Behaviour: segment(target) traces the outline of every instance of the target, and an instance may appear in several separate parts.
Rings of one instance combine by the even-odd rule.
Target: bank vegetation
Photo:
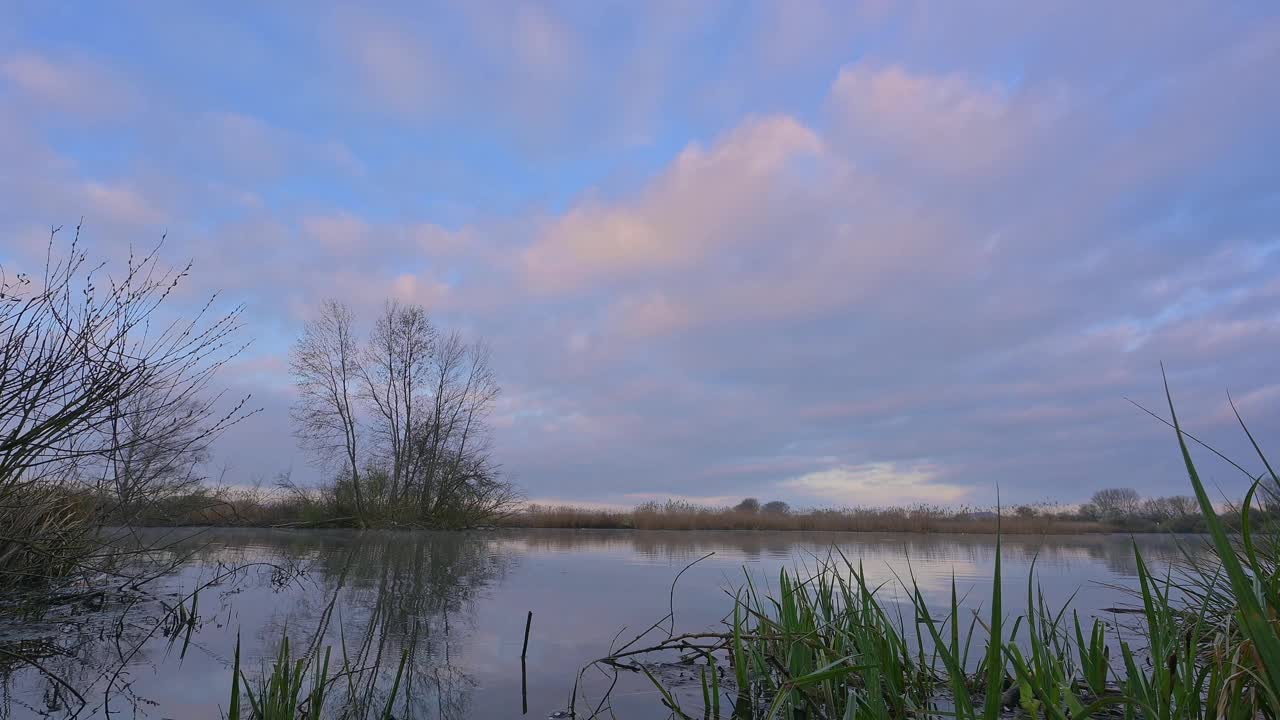
[[[1005,510],[1000,518],[995,508],[919,504],[899,507],[873,507],[793,509],[784,501],[761,502],[749,497],[733,507],[703,506],[680,500],[644,503],[630,510],[530,504],[499,520],[500,524],[512,527],[661,530],[781,530],[863,532],[994,533],[998,527],[1011,534],[1071,534],[1121,532],[1154,532],[1199,533],[1207,531],[1206,519],[1192,496],[1142,498],[1132,488],[1102,489],[1083,505],[1071,506],[1051,504],[1019,505]],[[1228,504],[1220,510],[1228,526],[1239,527],[1239,506]]]

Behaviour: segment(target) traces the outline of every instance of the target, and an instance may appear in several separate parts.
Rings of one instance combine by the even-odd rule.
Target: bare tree
[[[1091,499],[1089,504],[1093,506],[1098,514],[1107,519],[1130,517],[1139,513],[1141,506],[1141,498],[1135,489],[1128,488],[1111,488],[1096,491]]]
[[[423,504],[421,510],[424,516],[445,520],[455,518],[464,521],[484,513],[494,500],[510,501],[509,487],[497,479],[497,469],[491,465],[487,417],[500,391],[491,367],[489,350],[484,344],[468,344],[455,332],[440,342],[436,360],[437,382],[434,406],[436,410],[424,430],[432,452],[428,464],[433,473],[423,479],[431,490],[429,502]]]
[[[735,512],[754,514],[758,513],[761,507],[757,498],[750,497],[743,500],[733,508]]]
[[[367,521],[369,509],[376,507],[385,522],[423,523],[438,526],[467,526],[509,509],[517,495],[492,461],[487,419],[499,392],[486,345],[466,342],[458,333],[439,334],[422,307],[388,302],[377,316],[367,345],[356,344],[351,315],[341,304],[330,301],[316,320],[308,324],[293,353],[293,371],[301,393],[294,413],[299,435],[325,459],[339,458],[356,496],[357,515]],[[361,428],[368,429],[369,441],[362,441]]]
[[[789,513],[791,509],[788,503],[779,500],[775,500],[765,503],[761,508],[764,513],[776,515],[785,515]]]
[[[291,368],[300,396],[292,411],[298,437],[312,449],[318,451],[322,462],[340,461],[351,484],[358,524],[365,522],[366,512],[360,477],[360,422],[355,401],[358,384],[363,376],[362,353],[354,334],[352,317],[346,306],[334,299],[322,303],[320,314],[307,324],[291,355]]]
[[[374,325],[362,370],[363,389],[361,396],[371,404],[376,438],[387,458],[389,475],[388,502],[398,502],[402,491],[409,480],[417,475],[419,462],[422,456],[414,439],[414,430],[428,385],[436,332],[423,308],[416,305],[403,306],[392,300],[385,304]]]
[[[240,326],[240,307],[219,313],[217,294],[188,318],[170,312],[166,302],[191,268],[167,270],[158,261],[162,241],[144,255],[130,254],[122,275],[110,275],[105,264],[89,264],[78,228],[64,255],[58,252],[57,229],[51,232],[42,276],[8,276],[0,269],[0,525],[8,528],[0,545],[0,584],[32,575],[22,559],[74,557],[70,547],[85,548],[84,535],[71,528],[92,529],[103,519],[102,486],[110,485],[137,503],[153,497],[154,484],[136,482],[143,465],[151,476],[178,457],[196,458],[223,430],[250,414],[244,397],[224,412],[215,411],[225,397],[209,387],[216,371],[244,348],[233,339]]]
[[[422,476],[418,478],[418,506],[423,514],[428,514],[436,507],[443,472],[449,463],[448,446],[453,437],[463,405],[463,393],[459,388],[466,347],[459,334],[451,333],[433,347],[431,366],[433,381],[429,410],[416,430],[416,442],[424,459]]]
[[[1188,496],[1171,496],[1164,499],[1173,517],[1184,517],[1194,515],[1199,515],[1201,511],[1196,498]]]
[[[188,398],[176,400],[167,396],[172,388],[150,386],[123,401],[111,429],[112,441],[102,463],[99,487],[103,494],[114,496],[114,515],[125,521],[145,505],[193,490],[201,483],[200,466],[208,457],[212,438],[207,431],[206,422],[210,408],[207,399]]]

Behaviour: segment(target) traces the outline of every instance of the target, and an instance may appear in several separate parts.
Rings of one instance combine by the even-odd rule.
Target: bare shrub
[[[225,396],[210,387],[215,372],[244,348],[233,341],[240,324],[240,307],[219,313],[216,294],[189,318],[170,312],[168,302],[191,266],[169,271],[159,263],[160,244],[144,255],[130,255],[122,274],[111,274],[106,264],[90,264],[77,229],[64,253],[59,253],[58,230],[51,231],[43,272],[38,276],[0,274],[0,527],[6,528],[0,554],[0,587],[65,576],[100,555],[94,531],[103,521],[128,522],[139,508],[196,480],[195,470],[209,443],[227,428],[247,416],[246,397],[219,412]]]

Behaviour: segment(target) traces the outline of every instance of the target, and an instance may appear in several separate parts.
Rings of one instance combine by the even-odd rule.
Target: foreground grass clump
[[[858,567],[842,555],[828,557],[808,572],[781,572],[775,590],[762,592],[751,579],[735,594],[724,632],[673,634],[647,647],[635,647],[639,637],[591,666],[645,673],[675,717],[798,718],[900,719],[924,716],[991,720],[1016,710],[1031,718],[1113,717],[1176,720],[1275,718],[1280,714],[1280,589],[1274,526],[1255,524],[1252,509],[1260,492],[1275,496],[1280,480],[1259,447],[1253,444],[1267,473],[1254,479],[1240,511],[1240,532],[1229,531],[1205,490],[1170,401],[1172,421],[1189,478],[1206,521],[1214,562],[1193,564],[1161,579],[1153,574],[1135,547],[1138,581],[1134,627],[1123,628],[1050,607],[1031,576],[1026,587],[1026,612],[1010,621],[1005,616],[998,539],[992,587],[983,612],[965,615],[953,582],[949,606],[938,613],[911,578],[901,578],[909,596],[906,603],[891,604]],[[668,668],[695,666],[702,685],[691,692]]]
[[[862,569],[843,557],[828,559],[809,574],[783,571],[774,593],[761,592],[750,580],[736,596],[726,632],[679,635],[648,647],[620,652],[598,661],[616,669],[642,671],[659,689],[664,703],[676,717],[794,718],[803,717],[890,719],[917,717],[995,718],[1019,710],[1033,718],[1131,717],[1183,719],[1269,717],[1275,702],[1253,687],[1254,670],[1248,644],[1223,648],[1220,628],[1207,621],[1206,612],[1175,606],[1168,589],[1140,560],[1141,634],[1126,637],[1099,621],[1083,622],[1078,615],[1051,608],[1031,580],[1026,589],[1028,610],[1011,623],[1004,617],[998,568],[986,613],[966,615],[953,585],[949,605],[940,613],[929,606],[914,583],[902,611],[870,585]],[[699,666],[702,694],[683,692],[662,663],[635,662],[649,653],[678,654]],[[1203,647],[1217,647],[1217,654],[1202,655]],[[1120,648],[1114,663],[1111,647]]]
[[[391,687],[384,698],[375,695],[378,668],[353,668],[343,647],[341,667],[334,673],[330,672],[332,648],[325,648],[322,658],[305,655],[295,658],[291,653],[289,637],[286,633],[281,639],[277,656],[269,669],[265,667],[255,681],[242,670],[239,637],[235,649],[228,719],[234,720],[317,720],[328,717],[391,720],[393,707],[399,695],[409,653],[407,649],[402,653]],[[326,704],[335,695],[339,695],[335,708],[328,708]],[[332,716],[326,712],[333,709]]]

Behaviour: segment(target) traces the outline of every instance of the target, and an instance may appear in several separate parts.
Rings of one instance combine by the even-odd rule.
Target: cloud
[[[750,230],[789,176],[797,177],[796,161],[822,153],[822,142],[814,132],[790,117],[776,116],[748,120],[706,148],[694,143],[683,150],[668,168],[643,191],[640,198],[616,208],[590,199],[554,221],[524,254],[525,275],[531,287],[544,292],[566,292],[604,280],[636,274],[686,268]]]
[[[573,40],[568,29],[560,22],[539,6],[526,3],[517,9],[513,26],[513,43],[521,66],[536,68],[543,73],[563,73],[570,69]]]
[[[578,509],[611,512],[623,512],[631,510],[634,506],[626,503],[593,501],[583,501],[579,499],[567,498],[556,498],[541,497],[524,500],[523,505],[528,506],[537,505],[545,508],[566,507],[571,507]]]
[[[393,279],[386,291],[388,297],[407,304],[416,304],[428,308],[439,308],[448,296],[450,289],[448,284],[431,278],[424,278],[412,273],[401,273]]]
[[[301,220],[301,228],[306,235],[313,239],[327,252],[337,255],[350,255],[362,252],[372,237],[373,229],[369,223],[354,214],[345,211],[328,214],[307,216]]]
[[[343,10],[330,31],[351,65],[355,93],[371,100],[373,109],[413,122],[466,118],[469,125],[477,115],[486,116],[485,121],[516,120],[516,134],[545,137],[573,103],[583,65],[575,30],[547,8],[531,2],[508,6],[475,3],[436,9],[428,14]]]
[[[1232,424],[1237,423],[1236,413],[1238,412],[1246,425],[1250,423],[1251,418],[1266,417],[1280,401],[1280,383],[1271,383],[1251,390],[1242,395],[1224,401],[1214,419],[1220,423]]]
[[[856,465],[845,465],[808,473],[782,481],[778,486],[786,491],[827,504],[846,506],[879,506],[921,503],[938,504],[951,504],[962,500],[971,494],[973,488],[936,481],[940,474],[940,469],[928,463],[901,464],[893,462],[876,462]]]
[[[355,179],[365,174],[364,164],[345,143],[332,139],[316,139],[308,129],[284,129],[253,115],[228,111],[215,111],[201,114],[191,131],[200,133],[210,162],[239,180],[278,180],[289,175],[313,173],[332,173],[335,169]]]
[[[415,36],[393,20],[376,15],[352,12],[343,16],[341,39],[357,70],[360,83],[384,106],[398,113],[416,116],[438,108],[445,102],[449,91],[449,74],[432,45],[421,36]]]
[[[663,504],[669,501],[680,502],[702,507],[721,508],[735,505],[744,498],[736,495],[695,495],[642,492],[640,493],[627,493],[622,496],[629,508],[639,504],[651,502]]]
[[[95,181],[89,181],[82,186],[87,211],[97,217],[128,226],[157,228],[164,220],[166,215],[136,188],[124,183],[111,183]]]
[[[1021,155],[1031,144],[1052,131],[1065,103],[1061,98],[1014,94],[1000,85],[959,72],[936,75],[913,73],[898,65],[881,66],[861,62],[842,68],[831,90],[829,101],[835,115],[836,133],[860,159],[893,167],[894,171],[935,173],[952,180],[1007,172],[1011,164],[1025,160]]]
[[[25,51],[0,60],[0,74],[34,106],[72,114],[87,119],[94,119],[120,114],[132,109],[137,101],[136,92],[118,75],[99,62],[76,56],[56,57]]]

